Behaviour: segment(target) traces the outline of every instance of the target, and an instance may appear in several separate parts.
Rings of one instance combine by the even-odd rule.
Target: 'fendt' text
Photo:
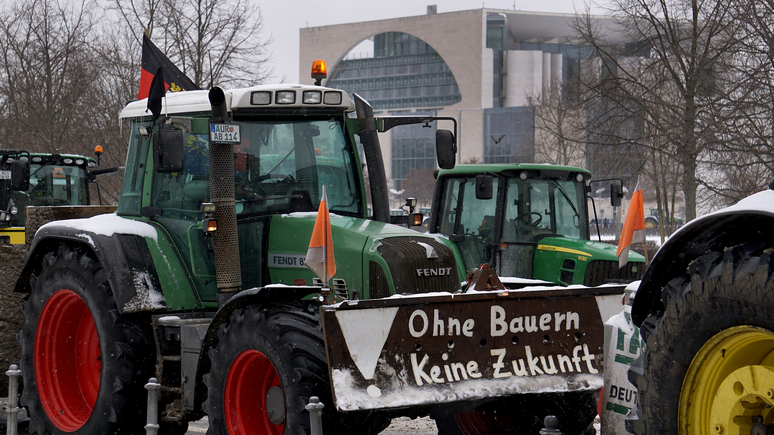
[[[447,276],[451,275],[452,269],[451,267],[441,267],[439,268],[420,268],[416,269],[417,276],[423,276],[427,277],[432,276]]]

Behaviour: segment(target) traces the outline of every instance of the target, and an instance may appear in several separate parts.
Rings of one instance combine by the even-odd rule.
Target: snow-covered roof
[[[345,91],[336,89],[318,86],[294,84],[273,84],[226,90],[224,89],[226,107],[229,112],[236,112],[242,109],[273,109],[306,108],[338,108],[349,111],[354,110],[354,104]],[[201,112],[209,112],[211,108],[207,89],[172,93],[168,92],[162,100],[162,114],[181,114]],[[131,102],[121,111],[120,119],[151,116],[151,112],[147,108],[147,99]],[[288,97],[295,94],[295,98]]]

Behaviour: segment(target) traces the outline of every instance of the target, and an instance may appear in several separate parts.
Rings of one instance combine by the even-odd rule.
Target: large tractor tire
[[[639,389],[637,404],[627,418],[627,429],[636,434],[695,434],[768,433],[766,428],[774,423],[774,331],[774,259],[763,243],[747,243],[722,252],[710,252],[692,263],[684,276],[673,278],[660,293],[665,310],[648,317],[639,329],[646,343],[642,354],[629,370],[629,380]]]
[[[325,406],[322,414],[324,433],[343,433],[376,434],[389,425],[389,420],[376,413],[338,413],[333,406],[320,320],[316,309],[308,309],[295,305],[261,305],[238,308],[218,330],[218,343],[210,349],[211,371],[203,377],[209,394],[203,408],[209,417],[208,435],[245,435],[250,434],[283,435],[310,434],[310,415],[305,408],[311,396],[317,396]]]
[[[518,396],[492,403],[485,404],[470,412],[458,413],[433,416],[435,420],[439,435],[493,435],[516,434],[538,434],[544,427],[544,418],[550,414],[558,418],[560,431],[565,435],[584,435],[596,433],[593,424],[597,414],[596,409],[599,395],[597,391],[583,391],[583,392],[528,394]]]
[[[21,367],[24,382],[22,404],[27,407],[30,418],[30,432],[40,434],[135,434],[143,432],[147,374],[147,364],[140,361],[152,353],[139,325],[121,316],[102,267],[87,250],[62,245],[43,256],[41,272],[31,278],[32,290],[23,305],[24,321],[20,336],[22,350]]]

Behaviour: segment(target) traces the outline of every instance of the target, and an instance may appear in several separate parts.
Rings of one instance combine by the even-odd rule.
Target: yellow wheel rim
[[[696,434],[717,435],[754,433],[768,425],[774,425],[774,333],[765,329],[751,326],[737,326],[722,331],[706,342],[691,362],[682,385],[679,405],[678,422],[680,434]]]

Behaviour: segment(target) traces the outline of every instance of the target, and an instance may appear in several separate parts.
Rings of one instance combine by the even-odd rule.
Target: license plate
[[[9,170],[0,170],[0,180],[10,180],[11,178],[11,171]]]
[[[214,142],[233,143],[237,144],[241,142],[240,126],[236,124],[210,124],[210,141]]]

